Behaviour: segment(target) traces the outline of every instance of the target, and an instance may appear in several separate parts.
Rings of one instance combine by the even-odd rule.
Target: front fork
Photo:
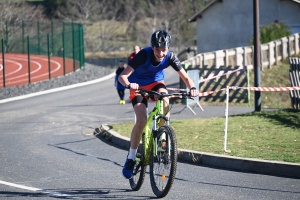
[[[164,115],[156,113],[163,113],[163,105],[162,101],[157,101],[157,103],[154,109],[150,114],[150,115],[146,124],[150,124],[149,123],[152,118],[152,130],[147,126],[145,127],[143,131],[144,136],[143,134],[144,142],[143,140],[144,146],[144,160],[146,165],[150,165],[150,155],[152,148],[153,150],[153,155],[156,159],[157,157],[157,147],[158,141],[157,132],[160,120],[164,120],[165,121],[165,125],[169,125],[169,118]],[[168,141],[167,143],[169,152],[170,154],[170,145]],[[170,141],[169,135],[167,139],[165,140]],[[160,110],[155,110],[158,109]]]
[[[156,115],[153,119],[152,136],[153,134],[153,157],[155,158],[155,162],[159,162],[160,163],[162,162],[166,164],[169,160],[170,150],[171,145],[170,142],[170,136],[167,134],[163,133],[159,135],[158,132],[159,127],[158,127],[160,119],[165,121],[165,125],[169,125],[169,118],[163,115]],[[159,142],[161,143],[164,139],[165,141],[167,146],[165,150],[166,151],[161,151],[162,145],[162,143],[160,147],[160,152],[159,154],[158,147]]]

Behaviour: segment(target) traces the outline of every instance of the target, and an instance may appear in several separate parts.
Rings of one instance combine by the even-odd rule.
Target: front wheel
[[[150,176],[151,186],[154,193],[157,197],[162,197],[166,196],[171,188],[176,174],[177,162],[177,145],[175,133],[172,127],[168,125],[163,125],[158,130],[157,138],[158,144],[153,146],[151,155],[150,166]],[[165,138],[163,142],[158,140],[160,139],[162,134],[165,134]]]

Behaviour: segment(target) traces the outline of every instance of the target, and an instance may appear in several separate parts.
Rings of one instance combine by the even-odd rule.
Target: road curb
[[[258,173],[278,176],[282,176],[294,178],[300,178],[300,164],[291,163],[274,161],[268,161],[256,159],[241,158],[237,157],[223,155],[213,154],[201,152],[182,149],[178,149],[178,159],[179,161],[202,165],[219,168],[232,170],[236,170],[245,172]],[[94,135],[97,137],[102,137],[111,142],[125,149],[129,149],[130,145],[129,138],[123,136],[116,132],[107,125],[102,124],[99,128],[95,129]]]

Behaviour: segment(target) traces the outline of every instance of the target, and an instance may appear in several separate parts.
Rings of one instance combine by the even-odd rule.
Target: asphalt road
[[[105,81],[85,86],[4,103],[0,103],[0,150],[1,154],[0,169],[0,199],[50,199],[54,198],[71,199],[150,199],[155,197],[151,190],[148,172],[143,186],[140,191],[136,192],[131,191],[128,181],[120,174],[127,154],[126,150],[98,138],[93,135],[94,130],[102,124],[106,124],[134,120],[131,104],[119,105],[117,94],[113,87],[113,78]],[[300,180],[298,179],[219,169],[179,162],[176,177],[173,187],[165,199],[279,199],[300,199]],[[175,114],[185,106],[173,106],[173,118],[186,118],[220,116],[224,116],[224,107],[216,108],[203,107],[205,112],[196,107],[196,116],[186,108],[179,114]],[[252,111],[239,108],[229,108],[229,114]]]

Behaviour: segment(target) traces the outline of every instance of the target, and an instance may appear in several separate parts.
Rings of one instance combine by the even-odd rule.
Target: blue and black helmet
[[[166,47],[169,47],[171,43],[171,35],[167,32],[163,30],[159,30],[155,31],[152,35],[150,41],[151,39],[151,45],[157,47],[157,48],[164,47],[162,48]]]

